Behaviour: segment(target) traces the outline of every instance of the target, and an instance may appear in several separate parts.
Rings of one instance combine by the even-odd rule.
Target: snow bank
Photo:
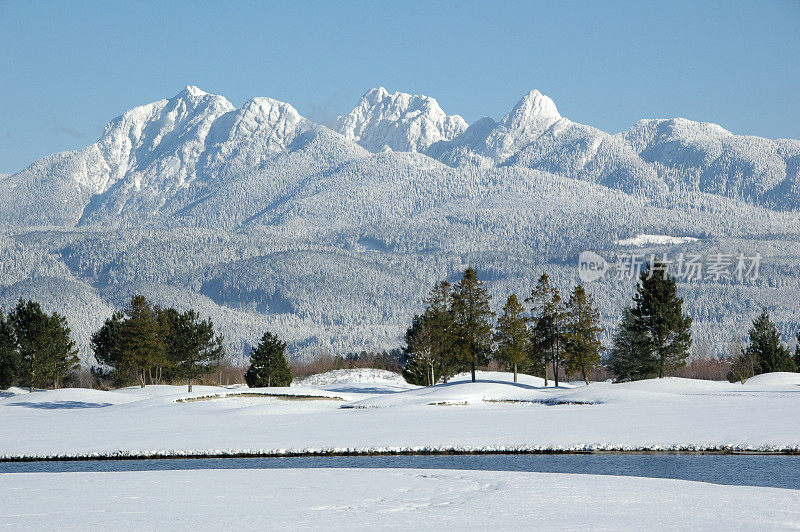
[[[513,372],[508,372],[476,371],[476,381],[509,382],[513,383]],[[518,383],[538,387],[544,387],[544,379],[522,373],[518,373]],[[456,375],[449,380],[449,382],[471,382],[471,373],[465,372]],[[559,383],[561,387],[570,387],[573,385],[566,383]],[[548,379],[548,386],[554,386],[554,382]]]
[[[748,378],[744,385],[748,387],[761,386],[772,387],[782,387],[786,386],[793,387],[800,386],[800,373],[790,372],[774,372],[772,373],[767,373]]]
[[[323,386],[333,384],[350,384],[373,383],[406,384],[405,379],[399,374],[386,370],[366,368],[356,368],[352,369],[345,369],[335,370],[324,373],[312,375],[295,383],[291,386]]]

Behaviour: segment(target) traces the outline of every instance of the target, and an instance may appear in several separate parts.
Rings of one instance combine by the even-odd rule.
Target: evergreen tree
[[[132,298],[130,303],[125,310],[125,319],[121,323],[119,334],[120,363],[119,368],[122,372],[136,377],[143,389],[148,379],[152,383],[152,368],[159,364],[166,364],[166,352],[164,338],[164,332],[154,310],[144,296],[138,295]]]
[[[566,368],[569,374],[581,373],[587,385],[589,384],[589,373],[600,364],[602,347],[600,339],[603,329],[599,324],[600,317],[599,312],[594,306],[593,298],[586,293],[584,287],[579,284],[574,288],[566,307],[567,311],[566,330],[565,338],[566,342],[565,348]]]
[[[794,361],[797,372],[800,372],[800,329],[796,336],[796,343],[794,355]]]
[[[179,331],[182,327],[186,330],[186,323],[181,323],[182,315],[176,308],[155,306],[153,307],[164,348],[163,356],[154,360],[153,369],[155,382],[160,382],[164,379],[169,382],[187,378],[186,372],[178,366],[185,354],[182,350],[181,340],[181,334],[185,335],[188,331]]]
[[[285,356],[286,343],[280,340],[270,332],[266,332],[255,349],[251,350],[251,364],[244,376],[245,380],[249,387],[254,388],[258,387],[289,386],[292,381],[292,375]]]
[[[411,327],[405,332],[405,342],[403,366],[402,373],[407,382],[421,386],[430,386],[436,383],[435,360],[433,353],[434,348],[433,335],[433,327],[425,314],[413,316]]]
[[[655,261],[642,271],[638,282],[632,310],[635,335],[640,336],[636,344],[639,348],[637,355],[646,360],[653,357],[657,364],[657,376],[662,379],[670,370],[685,366],[691,344],[691,327],[692,319],[684,314],[682,309],[683,299],[678,297],[675,278],[669,274],[667,265]]]
[[[207,374],[215,369],[224,355],[221,337],[215,335],[213,323],[210,319],[200,320],[198,315],[193,309],[179,314],[175,318],[170,320],[165,337],[166,339],[167,358],[175,369],[175,375],[187,380],[188,392],[192,392],[192,381],[198,377]]]
[[[559,372],[563,358],[565,334],[566,311],[558,290],[550,284],[549,278],[546,274],[542,274],[527,301],[532,304],[531,319],[532,323],[531,332],[531,350],[533,359],[539,361],[543,367],[545,386],[548,384],[546,371],[546,367],[549,362],[552,366],[555,385],[559,385]]]
[[[748,379],[759,373],[760,373],[759,364],[757,356],[743,349],[737,357],[735,358],[727,375],[728,382],[739,382],[743,383]]]
[[[58,386],[60,380],[67,376],[70,371],[78,367],[79,363],[75,344],[71,338],[71,332],[64,317],[55,312],[50,315],[45,314],[37,302],[20,300],[7,319],[13,329],[13,335],[22,378],[32,392],[35,387],[45,387]]]
[[[96,359],[103,367],[94,367],[90,370],[94,376],[102,380],[109,380],[118,386],[126,384],[119,370],[122,364],[121,337],[120,333],[124,316],[123,312],[115,311],[110,318],[106,319],[102,327],[91,336],[90,346]]]
[[[468,268],[464,273],[462,278],[454,289],[452,297],[452,310],[454,333],[454,354],[457,361],[469,367],[471,372],[472,382],[476,381],[476,367],[487,362],[492,349],[493,333],[492,321],[494,314],[490,308],[490,297],[474,269]]]
[[[6,389],[17,384],[19,379],[20,363],[14,335],[14,331],[11,324],[6,318],[3,312],[0,309],[0,389]]]
[[[433,385],[441,378],[446,382],[455,369],[452,357],[454,338],[453,312],[451,312],[452,296],[451,285],[444,280],[435,285],[428,297],[423,301],[428,305],[421,316],[415,316],[405,336],[404,362],[404,375],[408,382],[419,385]]]
[[[518,382],[518,367],[524,365],[530,352],[530,336],[527,326],[527,320],[524,314],[524,309],[518,300],[516,294],[511,294],[508,299],[503,310],[503,315],[499,318],[495,338],[497,345],[496,354],[498,358],[506,363],[508,367],[513,368],[514,382]]]
[[[756,364],[755,374],[773,372],[790,372],[795,371],[796,367],[789,350],[781,341],[780,333],[771,321],[768,311],[764,309],[759,317],[753,321],[753,325],[749,333],[750,342],[744,355],[754,357]]]
[[[621,319],[614,334],[612,347],[608,361],[608,367],[614,375],[617,381],[641,380],[655,377],[658,373],[658,365],[656,359],[644,345],[645,339],[641,334],[631,307],[623,308]]]

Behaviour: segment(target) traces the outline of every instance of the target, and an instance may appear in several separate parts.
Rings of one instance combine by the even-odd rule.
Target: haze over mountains
[[[800,181],[800,142],[734,135],[717,125],[677,118],[640,121],[616,136],[562,117],[552,99],[535,90],[524,95],[499,122],[487,117],[468,125],[459,115],[448,115],[433,98],[372,89],[330,129],[303,118],[291,105],[268,98],[252,98],[238,109],[223,97],[189,86],[172,98],[137,107],[110,122],[99,141],[78,151],[59,153],[40,159],[18,174],[0,176],[0,304],[7,307],[18,297],[30,297],[67,313],[88,361],[88,335],[110,311],[136,292],[177,307],[193,306],[213,318],[226,335],[230,354],[240,357],[265,327],[286,336],[296,354],[398,346],[403,329],[432,283],[472,265],[488,280],[498,308],[511,290],[524,295],[541,272],[548,271],[565,290],[577,279],[576,254],[585,249],[619,252],[617,241],[643,233],[699,239],[641,252],[760,252],[764,257],[760,280],[747,284],[704,282],[683,285],[696,314],[695,334],[717,352],[761,304],[775,307],[778,322],[787,332],[800,318],[792,303],[798,292]],[[629,281],[604,280],[590,285],[601,305],[606,325],[611,326],[632,285]]]

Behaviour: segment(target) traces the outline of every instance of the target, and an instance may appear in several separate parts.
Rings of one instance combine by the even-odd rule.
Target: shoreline
[[[111,461],[160,460],[191,460],[214,459],[322,457],[375,456],[411,456],[478,455],[601,455],[605,454],[628,455],[718,455],[769,456],[783,455],[788,456],[800,456],[800,448],[791,448],[761,451],[744,449],[710,447],[701,449],[650,449],[646,448],[630,449],[501,449],[494,450],[445,448],[437,449],[371,449],[289,450],[285,451],[275,450],[253,451],[249,450],[233,451],[203,451],[135,452],[121,451],[109,453],[97,453],[50,455],[13,455],[0,457],[0,463],[41,462]]]

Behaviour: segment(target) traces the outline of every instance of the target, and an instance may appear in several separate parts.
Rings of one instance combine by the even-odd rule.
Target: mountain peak
[[[382,86],[367,91],[361,98],[357,106],[349,113],[337,119],[336,129],[346,137],[357,142],[371,151],[380,151],[385,145],[396,151],[423,151],[436,142],[453,139],[468,128],[463,118],[457,115],[447,115],[435,99],[424,95],[415,95],[399,92],[391,93]]]
[[[500,124],[510,129],[535,129],[540,131],[545,129],[557,121],[562,118],[553,100],[537,90],[532,90],[524,95],[506,116],[505,116]]]
[[[184,96],[201,97],[206,96],[209,94],[196,86],[192,85],[187,85],[181,92],[178,96]]]

